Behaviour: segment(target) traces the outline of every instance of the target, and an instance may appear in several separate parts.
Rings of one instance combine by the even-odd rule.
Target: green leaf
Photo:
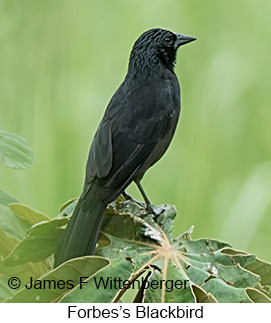
[[[21,279],[22,285],[17,293],[10,296],[10,301],[99,302],[172,302],[176,303],[199,302],[269,302],[271,298],[271,265],[243,251],[235,250],[227,243],[210,239],[201,239],[193,240],[191,228],[176,238],[173,238],[172,231],[174,224],[175,208],[167,205],[157,207],[162,213],[157,217],[147,214],[144,208],[133,201],[121,198],[109,205],[104,217],[96,251],[96,256],[79,258],[71,260],[52,270],[53,251],[61,234],[69,219],[69,217],[77,201],[69,202],[62,208],[61,214],[51,221],[42,214],[18,203],[11,203],[9,208],[0,203],[0,237],[8,247],[0,249],[6,258],[0,264],[0,275],[3,279],[2,290],[4,297],[8,297],[5,288],[5,283],[9,277],[15,276]],[[71,290],[66,286],[63,290],[33,289],[25,288],[31,276],[33,280],[38,279],[37,284],[42,284],[43,279],[60,268],[65,268],[66,264],[73,268],[73,261],[90,259],[93,267],[84,277],[88,277],[82,289],[78,284],[78,278],[85,270],[86,262],[76,263],[77,281]],[[64,272],[60,271],[59,279],[69,280]],[[101,264],[98,259],[106,259],[106,263]],[[114,282],[120,282],[116,286]],[[31,227],[29,222],[34,223]]]
[[[214,278],[216,279],[211,279],[207,281],[204,285],[201,286],[204,290],[208,292],[212,295],[217,299],[219,303],[246,303],[250,302],[250,301],[246,294],[244,289],[242,288],[235,288],[235,287],[228,284],[221,279],[219,278]]]
[[[27,221],[23,219],[19,216],[13,212],[7,207],[1,204],[0,205],[0,230],[3,230],[7,236],[15,239],[20,240],[24,238],[28,229],[30,225]]]
[[[73,198],[75,199],[71,199],[64,203],[60,208],[60,215],[63,216],[67,216],[71,215],[77,203],[78,198]]]
[[[25,169],[32,165],[33,161],[33,152],[28,143],[25,139],[17,135],[1,130],[0,131],[0,163],[12,168],[19,169]]]
[[[164,232],[165,232],[168,237],[173,238],[172,233],[174,225],[174,221],[176,216],[176,210],[174,206],[166,205],[160,205],[154,209],[159,213],[162,209],[162,213],[157,217],[156,221],[158,225],[162,227]]]
[[[19,216],[23,218],[27,221],[32,225],[34,225],[34,224],[42,221],[46,221],[50,220],[50,218],[40,212],[34,210],[29,207],[19,203],[11,203],[10,205],[9,203],[9,208],[15,213],[19,215]]]
[[[217,264],[216,267],[217,272],[217,276],[224,280],[224,281],[230,285],[236,287],[234,288],[239,288],[254,287],[260,280],[260,276],[254,274],[248,271],[243,268],[238,264],[234,266],[224,266],[220,264]]]
[[[46,261],[35,263],[29,263],[22,265],[15,266],[11,267],[5,266],[4,262],[0,262],[0,276],[5,277],[8,279],[11,277],[18,277],[21,281],[22,285],[21,287],[22,289],[23,285],[28,283],[31,276],[35,279],[39,277],[40,277],[47,272],[52,269],[52,265],[48,259]],[[0,289],[0,293],[1,295],[1,291]]]
[[[260,275],[261,279],[261,284],[271,286],[271,264],[267,262],[265,262],[257,258],[255,261],[255,262],[248,264],[245,268],[250,271],[258,275]]]
[[[171,291],[166,289],[165,284],[156,290],[147,290],[139,295],[144,302],[191,302],[195,301],[226,302],[251,302],[245,291],[247,287],[254,288],[261,288],[261,292],[267,294],[267,285],[260,287],[263,282],[268,282],[269,272],[269,267],[261,265],[262,276],[246,269],[255,263],[257,257],[234,249],[228,244],[220,241],[209,239],[201,239],[195,240],[191,239],[191,229],[173,240],[171,232],[173,228],[175,209],[169,206],[164,207],[164,211],[155,222],[153,217],[145,213],[140,206],[134,205],[129,208],[131,201],[123,201],[119,199],[108,208],[102,227],[103,232],[112,243],[97,250],[98,254],[112,259],[121,258],[132,261],[134,267],[132,276],[138,276],[146,270],[152,268],[152,273],[148,278],[148,282],[155,281],[166,281],[170,278],[174,281],[187,281],[187,288],[180,291],[177,287]],[[124,290],[115,297],[119,299],[125,292]],[[163,230],[165,225],[167,233]]]
[[[11,203],[17,202],[17,200],[12,196],[6,192],[1,190],[0,191],[0,203],[3,207],[0,206],[0,239],[1,243],[0,244],[0,256],[5,257],[13,250],[18,243],[19,236],[18,238],[18,236],[15,232],[16,238],[15,240],[14,233],[10,235],[10,231],[8,227],[9,226],[13,226],[12,220],[13,214],[9,211],[7,207]],[[27,231],[23,230],[24,233],[22,235]],[[6,229],[7,233],[4,231]]]
[[[17,303],[21,302],[28,303],[33,303],[56,302],[65,294],[70,291],[79,284],[81,277],[88,277],[94,274],[102,268],[109,264],[109,259],[98,257],[87,256],[87,257],[78,258],[68,261],[47,273],[41,277],[32,284],[33,288],[30,289],[25,287],[19,291],[14,295],[6,300],[5,302],[12,303]],[[27,287],[30,287],[29,283]],[[93,293],[92,289],[91,293]]]
[[[25,285],[29,283],[30,277],[34,279],[40,277],[45,273],[52,269],[52,265],[46,261],[47,262],[32,263],[28,263],[25,265],[16,266],[12,267],[6,267],[3,262],[0,262],[0,296],[2,297],[2,301],[14,295],[24,288]],[[17,277],[21,282],[21,286],[14,290],[8,287],[8,280],[13,277]]]
[[[2,190],[0,190],[0,204],[2,204],[6,206],[7,206],[11,203],[17,203],[18,201],[12,196],[8,193]]]
[[[196,285],[193,285],[192,283],[191,288],[192,289],[195,299],[195,301],[198,303],[217,303],[217,301],[212,294],[208,293],[203,289]]]
[[[154,270],[152,275],[150,276],[148,288],[146,288],[144,303],[148,303],[160,302],[173,303],[190,303],[194,302],[194,297],[190,286],[191,282],[181,267],[176,266],[176,264],[169,260],[165,258],[164,261],[162,271],[158,270]]]
[[[221,251],[222,254],[228,255],[230,260],[231,260],[232,264],[238,264],[244,268],[245,268],[249,265],[254,263],[256,261],[256,257],[257,256],[248,254],[242,251],[230,248],[223,248]]]
[[[8,236],[1,228],[0,231],[0,242],[1,240],[0,247],[0,256],[5,257],[13,250],[18,243],[18,240],[17,240],[13,238]]]
[[[9,288],[8,283],[8,278],[6,277],[0,277],[0,301],[1,303],[6,299],[13,296],[15,294],[16,290]]]
[[[213,253],[217,251],[227,247],[232,247],[228,244],[220,241],[208,239],[204,239],[192,240],[187,234],[183,234],[174,239],[174,242],[179,244],[179,247],[183,249],[185,251],[189,251],[189,253],[202,255],[203,256],[213,255]]]
[[[112,302],[116,295],[120,290],[119,284],[116,281],[116,286],[112,280],[116,279],[120,279],[123,281],[129,279],[132,272],[133,265],[124,259],[113,259],[108,265],[100,270],[95,272],[89,279],[87,279],[83,289],[78,286],[70,292],[63,297],[60,302],[70,303],[74,302],[105,303]],[[110,282],[112,282],[112,286],[111,287]],[[103,284],[104,281],[105,287]]]
[[[250,300],[255,303],[271,303],[271,299],[262,292],[256,289],[252,288],[247,288],[245,291]]]
[[[44,260],[48,257],[54,252],[56,244],[62,232],[61,227],[66,224],[68,220],[64,218],[60,219],[52,219],[54,220],[39,223],[31,227],[28,234],[15,248],[9,255],[4,262],[6,266],[11,266],[20,265],[29,262],[38,262]]]

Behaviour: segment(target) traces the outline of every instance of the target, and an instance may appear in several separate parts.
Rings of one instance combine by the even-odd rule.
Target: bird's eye
[[[165,36],[164,43],[164,44],[168,46],[172,45],[173,41],[173,37],[169,36],[167,36],[166,38]]]

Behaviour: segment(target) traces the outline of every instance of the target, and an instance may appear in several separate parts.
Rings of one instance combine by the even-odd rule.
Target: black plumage
[[[148,209],[153,209],[142,188],[140,181],[147,170],[162,157],[169,145],[174,134],[180,113],[180,90],[178,81],[174,71],[177,49],[182,45],[196,39],[192,37],[176,34],[170,31],[161,29],[152,29],[142,34],[135,43],[131,52],[127,74],[124,80],[110,101],[92,142],[86,167],[86,175],[83,190],[69,223],[59,242],[55,252],[55,267],[67,260],[75,257],[94,254],[98,235],[105,210],[108,204],[118,197],[132,181],[136,183],[143,194]]]

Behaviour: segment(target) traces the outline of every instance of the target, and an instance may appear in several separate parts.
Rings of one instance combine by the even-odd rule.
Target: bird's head
[[[169,69],[173,70],[176,59],[176,54],[179,47],[192,41],[196,40],[196,38],[189,36],[175,33],[167,30],[156,28],[157,29],[152,29],[145,32],[137,39],[131,51],[129,67],[131,68],[136,67],[151,67],[152,64],[156,64],[157,62],[161,62]]]

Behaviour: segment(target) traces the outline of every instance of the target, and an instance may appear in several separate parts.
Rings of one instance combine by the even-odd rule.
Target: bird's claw
[[[146,210],[147,212],[152,214],[155,218],[162,214],[164,211],[164,209],[159,209],[155,208],[152,204],[147,204],[146,206]]]

